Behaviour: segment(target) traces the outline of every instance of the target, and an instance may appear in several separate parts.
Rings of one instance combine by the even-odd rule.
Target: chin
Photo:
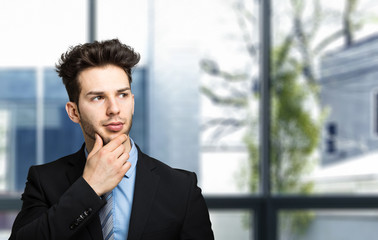
[[[128,137],[128,134],[123,132],[116,132],[118,133],[114,133],[106,136],[101,136],[103,140],[104,145],[108,143],[112,140],[121,135],[122,134],[126,134]]]

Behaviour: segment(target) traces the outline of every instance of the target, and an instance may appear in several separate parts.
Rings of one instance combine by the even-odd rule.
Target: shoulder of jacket
[[[82,147],[80,150],[76,152],[62,157],[53,161],[37,165],[36,165],[31,166],[31,168],[39,170],[40,169],[47,169],[61,167],[65,166],[71,162],[76,160],[76,159],[80,158],[83,150]]]

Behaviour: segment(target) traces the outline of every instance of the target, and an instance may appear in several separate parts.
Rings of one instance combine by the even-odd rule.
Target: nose
[[[115,115],[119,114],[120,110],[120,108],[116,100],[117,99],[111,98],[109,98],[108,101],[107,112],[105,113],[109,116]]]

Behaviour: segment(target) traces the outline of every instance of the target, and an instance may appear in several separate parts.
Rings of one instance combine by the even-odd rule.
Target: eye
[[[126,98],[128,95],[128,93],[121,93],[120,96],[122,98]]]
[[[102,99],[104,97],[100,96],[96,96],[91,99],[93,101],[98,101]]]

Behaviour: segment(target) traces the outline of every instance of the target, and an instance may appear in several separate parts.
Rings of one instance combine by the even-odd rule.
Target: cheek
[[[120,102],[120,105],[119,105],[122,110],[123,114],[125,114],[129,115],[130,113],[132,114],[134,110],[134,105],[132,101],[130,100],[126,100],[128,101]]]
[[[133,115],[134,111],[134,99],[133,98],[129,100],[131,101],[128,102],[128,108],[129,110]]]
[[[80,116],[80,121],[83,122],[91,123],[92,124],[97,121],[96,112],[97,111],[91,111],[85,108],[83,109],[82,110]]]
[[[127,112],[128,115],[133,115],[134,113],[134,109],[132,105],[130,105],[129,107],[128,105]]]

